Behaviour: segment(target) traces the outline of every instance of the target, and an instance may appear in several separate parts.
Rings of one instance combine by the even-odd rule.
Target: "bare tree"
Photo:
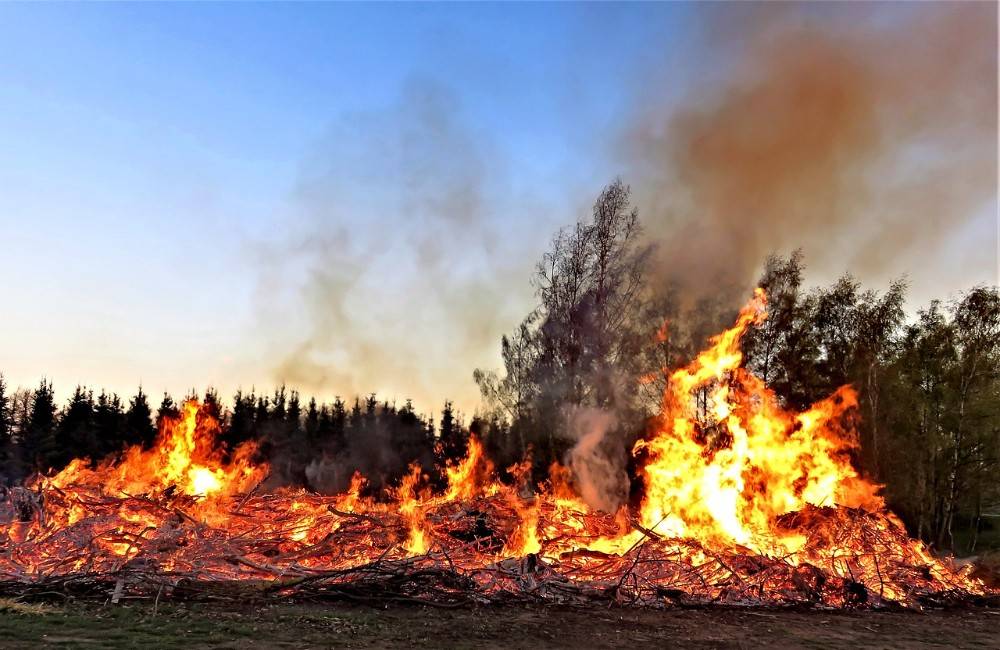
[[[640,317],[645,297],[643,279],[649,249],[640,242],[639,212],[630,204],[630,189],[618,179],[604,189],[594,203],[590,219],[559,231],[536,268],[534,283],[540,304],[512,336],[502,339],[505,375],[476,370],[475,377],[485,398],[515,422],[530,416],[534,421],[534,433],[521,441],[522,447],[532,443],[544,443],[553,459],[558,456],[562,409],[569,405],[585,405],[635,413],[639,396],[638,369],[647,326]]]

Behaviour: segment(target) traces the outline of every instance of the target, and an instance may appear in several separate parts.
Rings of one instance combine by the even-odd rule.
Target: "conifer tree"
[[[149,448],[154,443],[156,435],[156,429],[153,423],[152,411],[145,393],[140,385],[135,396],[131,398],[128,409],[125,415],[126,443],[130,445],[140,445],[145,448]]]
[[[254,434],[254,428],[256,397],[253,391],[249,394],[245,394],[239,389],[233,399],[233,406],[228,425],[224,430],[222,438],[230,450],[252,438]]]
[[[57,450],[54,460],[55,465],[61,468],[75,458],[95,458],[98,454],[95,430],[93,393],[78,385],[63,412],[55,431]]]
[[[156,414],[156,428],[158,432],[163,430],[164,423],[166,419],[175,420],[180,417],[180,412],[172,397],[168,393],[164,392],[163,398]]]
[[[94,436],[96,440],[94,451],[92,455],[95,459],[122,450],[126,444],[125,419],[122,403],[120,397],[114,393],[109,394],[102,390],[94,408]]]
[[[52,384],[43,379],[32,395],[22,442],[24,459],[30,471],[47,471],[57,464],[60,451],[55,438],[56,408]]]
[[[306,438],[310,447],[315,447],[319,439],[319,428],[320,412],[315,397],[311,397],[308,404],[306,413],[304,426]]]
[[[13,414],[9,398],[6,391],[7,387],[2,373],[0,373],[0,485],[9,484],[14,477],[15,472],[14,463],[16,452],[13,435],[14,429]]]

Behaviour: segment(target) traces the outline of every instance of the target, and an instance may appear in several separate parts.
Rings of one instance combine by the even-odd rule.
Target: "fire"
[[[445,501],[468,500],[476,496],[482,487],[481,483],[484,478],[488,479],[493,473],[492,463],[486,458],[481,442],[474,436],[470,436],[467,449],[466,457],[458,463],[445,468],[448,486],[444,497]]]
[[[515,484],[500,483],[479,439],[469,438],[465,459],[442,468],[447,487],[433,494],[423,468],[414,465],[396,488],[379,499],[363,496],[366,480],[356,473],[343,495],[323,496],[287,489],[257,493],[269,470],[252,444],[225,451],[217,442],[219,423],[195,400],[185,403],[178,417],[165,419],[153,449],[134,448],[94,467],[85,459],[75,460],[61,472],[8,495],[9,511],[0,509],[0,574],[21,583],[87,575],[149,575],[153,585],[189,580],[288,579],[297,585],[368,579],[383,569],[391,582],[410,570],[421,576],[451,574],[444,592],[422,587],[441,597],[453,597],[457,583],[493,596],[565,599],[571,594],[625,603],[660,604],[682,592],[698,602],[817,602],[837,606],[892,600],[911,605],[928,593],[983,593],[984,586],[935,557],[920,543],[908,538],[900,522],[886,510],[875,485],[861,478],[850,462],[858,443],[852,426],[858,414],[856,393],[847,386],[802,412],[788,411],[762,381],[743,367],[739,341],[748,328],[765,318],[766,296],[759,290],[731,328],[712,338],[708,349],[686,366],[672,372],[653,431],[635,446],[643,492],[640,504],[611,513],[593,512],[573,490],[572,468],[554,464],[548,484],[532,486],[528,461],[509,468]]]
[[[187,474],[190,488],[190,494],[202,496],[217,492],[222,489],[222,483],[218,475],[210,469],[203,467],[194,467],[189,470]]]
[[[399,512],[404,518],[408,525],[408,536],[403,548],[412,555],[419,555],[427,552],[428,548],[427,534],[424,529],[424,523],[421,511],[421,504],[417,492],[417,485],[421,478],[420,466],[413,465],[410,471],[404,478],[396,494]]]
[[[877,510],[883,507],[875,486],[862,480],[850,464],[850,454],[858,445],[847,425],[857,406],[856,394],[847,386],[802,414],[783,410],[775,395],[756,377],[741,367],[740,340],[747,328],[765,318],[765,295],[758,289],[753,300],[741,310],[734,327],[712,338],[711,346],[686,367],[673,372],[664,399],[656,436],[637,444],[636,451],[646,452],[649,460],[645,466],[646,494],[640,511],[643,526],[666,537],[690,537],[705,543],[739,544],[759,552],[788,551],[799,551],[803,542],[800,536],[784,534],[776,525],[778,517],[810,505],[861,507]]]
[[[154,447],[150,450],[133,447],[127,450],[119,463],[108,461],[91,470],[87,459],[75,459],[61,472],[43,482],[58,488],[77,486],[99,487],[108,494],[143,494],[173,489],[187,495],[206,497],[233,495],[247,491],[266,477],[268,465],[252,462],[257,447],[250,442],[234,450],[228,463],[223,461],[223,455],[216,441],[220,423],[204,412],[196,400],[185,401],[178,417],[164,419]]]

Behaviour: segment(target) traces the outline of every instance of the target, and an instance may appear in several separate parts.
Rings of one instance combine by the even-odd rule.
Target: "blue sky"
[[[527,275],[554,230],[579,216],[600,185],[624,170],[613,143],[622,118],[646,95],[667,107],[695,81],[710,77],[725,42],[706,47],[698,5],[223,4],[3,4],[0,9],[0,256],[4,311],[0,319],[0,368],[12,385],[32,385],[44,373],[63,395],[78,383],[97,384],[128,394],[140,380],[152,393],[215,385],[224,391],[298,378],[324,394],[378,391],[393,399],[415,398],[428,411],[449,395],[470,411],[476,398],[470,368],[496,362],[496,341],[532,304]],[[408,335],[408,349],[432,351],[439,359],[431,370],[392,366],[392,360],[318,380],[282,370],[288,342],[316,336],[309,277],[336,282],[336,257],[316,250],[316,233],[349,232],[350,247],[367,251],[398,223],[401,233],[385,255],[359,271],[366,294],[350,298],[355,309],[368,308],[377,325],[360,316],[334,324],[353,331],[326,333],[348,346]],[[457,162],[435,161],[430,173],[463,182],[474,165],[484,207],[438,273],[462,276],[454,292],[489,284],[490,305],[420,299],[429,289],[417,280],[426,251],[407,248],[413,220],[435,220],[412,197],[435,197],[438,184],[382,162],[400,154],[406,166],[409,143],[432,148],[439,117]],[[363,365],[365,358],[331,347],[318,357],[331,364]],[[429,125],[409,123],[410,103],[427,100]],[[454,325],[456,310],[489,310],[471,326]],[[402,300],[409,312],[378,306]]]
[[[0,133],[0,220],[3,242],[0,275],[8,279],[5,302],[14,307],[0,320],[3,367],[10,383],[30,384],[46,373],[65,391],[78,382],[97,382],[123,392],[142,380],[151,391],[274,383],[265,351],[247,354],[247,347],[259,346],[255,247],[284,233],[299,210],[295,198],[310,158],[332,128],[355,115],[397,104],[408,83],[437,83],[456,104],[473,136],[488,133],[509,187],[526,192],[554,181],[588,183],[604,143],[593,135],[607,129],[626,99],[630,70],[651,38],[684,39],[685,7],[556,6],[352,5],[111,4],[107,5],[5,5],[0,8]],[[546,232],[572,218],[563,211],[541,227]],[[514,288],[516,312],[524,310],[528,297]],[[405,398],[403,385],[392,385],[393,397]],[[529,251],[543,247],[547,233]]]

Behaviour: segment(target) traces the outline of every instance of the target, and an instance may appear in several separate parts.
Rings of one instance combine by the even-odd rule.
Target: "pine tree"
[[[59,450],[55,437],[56,409],[52,384],[43,379],[32,395],[30,410],[25,428],[22,444],[24,459],[30,471],[45,471],[55,467]]]
[[[179,409],[172,398],[168,393],[164,392],[163,398],[156,414],[156,428],[158,432],[163,430],[165,420],[176,420],[180,417],[180,413]]]
[[[373,392],[365,401],[364,419],[366,428],[373,429],[377,420],[377,407],[378,405],[376,396]]]
[[[13,480],[15,472],[14,463],[16,452],[13,436],[13,414],[6,391],[6,384],[2,373],[0,373],[0,485],[8,484]]]
[[[359,398],[357,396],[353,405],[346,419],[346,424],[344,432],[344,446],[350,446],[353,440],[363,437],[364,422],[364,418]]]
[[[283,383],[280,388],[276,389],[271,404],[271,408],[270,417],[276,421],[284,421],[286,416],[286,388]]]
[[[55,431],[55,437],[57,452],[53,460],[55,466],[62,467],[75,458],[94,458],[98,455],[94,415],[93,393],[78,385],[63,412]]]
[[[124,448],[126,440],[125,418],[120,397],[116,393],[107,394],[103,389],[97,400],[94,410],[94,418],[96,445],[93,457],[98,458],[120,451]]]
[[[300,429],[301,425],[301,405],[298,391],[292,390],[289,397],[286,415],[286,420],[289,425],[289,430],[294,433]]]
[[[249,395],[244,395],[241,390],[237,392],[233,399],[233,407],[228,425],[224,430],[222,438],[230,450],[252,438],[254,431],[255,407],[257,399],[253,391]]]
[[[225,425],[225,418],[224,411],[218,396],[218,392],[212,387],[207,387],[199,412],[199,417],[210,417],[216,421],[221,428]]]
[[[348,415],[345,402],[338,396],[337,396],[332,407],[330,416],[331,420],[330,432],[329,436],[332,448],[335,450],[341,449],[345,445],[348,422]]]
[[[136,394],[129,402],[129,408],[125,415],[126,437],[126,443],[133,445],[140,445],[146,448],[151,447],[155,440],[156,434],[156,429],[153,423],[152,411],[147,398],[140,385]]]
[[[315,397],[311,397],[307,407],[305,422],[305,434],[310,447],[315,447],[319,437],[320,412]]]
[[[257,399],[254,417],[254,422],[258,437],[262,429],[268,423],[270,416],[270,412],[269,408],[270,404],[267,397],[263,396]]]
[[[451,401],[446,401],[443,408],[439,428],[439,439],[444,457],[448,459],[453,459],[461,457],[464,455],[466,441],[464,433],[456,422],[454,415],[453,404]]]

